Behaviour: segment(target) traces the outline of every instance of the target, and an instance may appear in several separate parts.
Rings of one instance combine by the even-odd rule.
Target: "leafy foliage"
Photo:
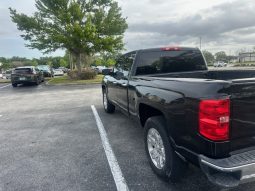
[[[1,63],[0,66],[0,72],[2,70],[6,70],[10,68],[10,63],[4,62],[6,63]]]
[[[228,57],[224,51],[220,51],[220,52],[215,53],[215,57],[217,61],[224,61],[228,60]]]
[[[203,54],[208,65],[212,65],[215,59],[214,58],[213,54],[210,52],[206,50],[203,50]]]
[[[17,57],[8,58],[0,57],[0,63],[2,63],[2,66],[0,66],[0,69],[2,69],[6,70],[12,68],[14,68],[20,66],[30,66],[45,65],[49,65],[53,67],[53,68],[57,68],[60,67],[60,66],[69,68],[69,64],[67,59],[66,61],[66,57],[42,57],[38,59],[34,58],[33,59],[29,59],[25,58]]]
[[[107,53],[102,53],[99,55],[95,57],[95,62],[92,64],[95,66],[102,66],[111,67],[115,65],[116,64],[116,60],[118,59],[121,54],[117,52],[113,53],[109,53],[105,52]]]
[[[97,75],[95,71],[90,69],[84,69],[80,72],[76,71],[78,70],[73,70],[68,72],[68,77],[69,75],[70,79],[76,80],[78,79],[85,80],[94,79],[96,76]]]
[[[27,46],[31,48],[40,50],[47,54],[60,48],[68,50],[73,55],[76,57],[76,64],[79,71],[81,71],[81,54],[90,55],[103,51],[108,52],[116,52],[122,49],[124,45],[123,42],[123,35],[127,27],[126,19],[121,16],[121,10],[117,3],[113,0],[36,0],[36,7],[38,11],[31,16],[20,13],[10,7],[11,18],[13,22],[16,23],[19,30],[23,31],[22,37],[29,42]]]

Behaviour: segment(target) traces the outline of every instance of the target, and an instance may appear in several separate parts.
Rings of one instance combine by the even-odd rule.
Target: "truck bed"
[[[211,70],[207,71],[189,72],[177,73],[165,74],[150,76],[154,78],[167,80],[179,78],[180,81],[189,81],[193,79],[192,83],[196,82],[200,84],[204,81],[198,79],[207,79],[216,84],[219,79],[222,83],[226,82],[227,85],[222,90],[215,89],[215,93],[222,94],[230,95],[231,105],[231,123],[230,146],[229,151],[234,153],[243,152],[243,149],[248,150],[255,149],[255,70]],[[206,95],[202,94],[204,86],[201,86],[200,95]],[[212,89],[215,88],[208,83],[208,88]],[[171,89],[171,84],[169,88]],[[192,86],[189,88],[192,89]]]
[[[187,72],[176,73],[160,74],[150,76],[152,77],[158,77],[177,78],[187,78],[206,79],[219,80],[232,81],[236,82],[237,81],[247,81],[242,79],[253,78],[255,78],[255,68],[254,70],[248,69],[250,70],[236,70],[232,69],[234,70],[211,70],[207,71]]]

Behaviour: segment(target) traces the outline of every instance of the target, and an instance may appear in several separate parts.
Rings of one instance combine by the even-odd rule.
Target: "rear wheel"
[[[187,166],[187,164],[179,158],[177,154],[174,151],[171,145],[167,134],[165,130],[165,125],[164,118],[160,116],[155,116],[157,117],[152,117],[147,120],[145,125],[144,134],[145,147],[146,151],[151,167],[156,174],[164,180],[167,181],[172,180],[170,181],[175,182],[179,180],[183,174]]]
[[[13,88],[14,87],[17,87],[17,84],[16,83],[12,83]]]
[[[113,113],[115,110],[115,106],[109,102],[109,101],[107,97],[106,92],[107,91],[103,90],[103,104],[104,108],[107,113]]]

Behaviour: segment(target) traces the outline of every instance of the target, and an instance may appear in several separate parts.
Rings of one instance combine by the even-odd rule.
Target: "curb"
[[[45,82],[46,85],[49,85],[49,82],[53,80],[53,79],[50,80]]]
[[[83,86],[82,85],[84,86],[89,85],[99,85],[102,83],[86,83],[82,84],[74,83],[64,83],[54,84],[44,83],[48,86],[66,86],[79,85]]]

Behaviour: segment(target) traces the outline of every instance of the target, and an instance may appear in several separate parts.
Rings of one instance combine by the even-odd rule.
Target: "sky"
[[[124,42],[126,51],[146,48],[170,46],[183,46],[200,47],[200,37],[201,41],[202,50],[205,49],[214,53],[222,50],[229,54],[235,55],[238,51],[243,50],[248,51],[252,50],[255,45],[255,5],[254,0],[163,0],[117,0],[122,10],[123,16],[127,18],[127,22],[129,27],[125,34]],[[16,56],[32,58],[37,58],[45,55],[38,51],[29,49],[25,46],[25,42],[20,36],[22,33],[18,31],[15,24],[11,21],[8,7],[15,8],[19,12],[31,15],[36,11],[35,4],[35,0],[0,0],[0,56],[9,57]],[[53,56],[62,56],[65,51],[59,50],[51,54]]]

